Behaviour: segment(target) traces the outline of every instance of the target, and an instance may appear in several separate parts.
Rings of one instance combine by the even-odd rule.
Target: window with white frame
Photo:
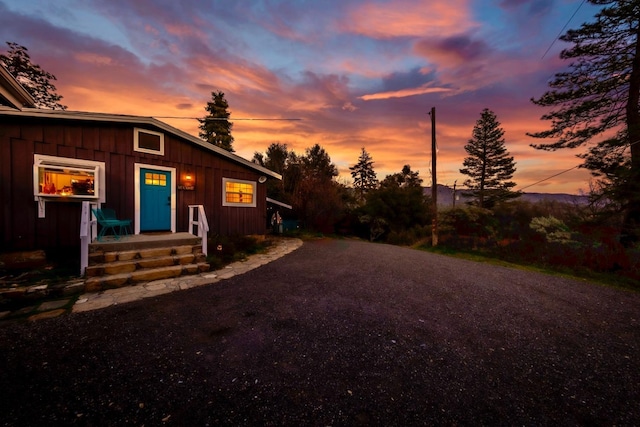
[[[138,128],[134,128],[134,151],[159,155],[164,155],[164,134],[162,133]]]
[[[256,207],[256,195],[257,185],[255,181],[250,181],[227,178],[223,178],[223,190],[222,195],[223,199],[222,202],[223,206],[250,207]]]
[[[35,154],[33,174],[34,184],[34,195],[37,199],[43,197],[49,198],[80,199],[102,199],[104,191],[104,180],[105,162],[100,162],[71,158],[67,158]]]

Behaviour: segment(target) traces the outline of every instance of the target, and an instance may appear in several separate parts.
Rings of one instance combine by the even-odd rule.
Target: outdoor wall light
[[[191,172],[185,172],[181,174],[180,183],[179,189],[186,190],[193,190],[195,189],[196,179],[195,174]]]

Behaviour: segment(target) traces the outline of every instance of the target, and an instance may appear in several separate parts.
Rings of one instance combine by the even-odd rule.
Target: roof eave
[[[29,93],[16,79],[6,68],[3,64],[0,64],[0,76],[6,84],[4,85],[0,85],[0,92],[15,108],[20,109],[27,107],[35,107],[35,100]]]
[[[20,110],[14,110],[0,111],[1,115],[12,115],[26,117],[35,117],[73,120],[96,121],[118,123],[126,123],[138,125],[146,125],[154,127],[175,135],[192,143],[215,153],[232,161],[237,162],[268,176],[276,179],[281,180],[283,176],[258,164],[252,162],[223,149],[213,145],[159,120],[148,116],[140,116],[82,112],[63,110],[47,110],[32,108],[27,108]]]

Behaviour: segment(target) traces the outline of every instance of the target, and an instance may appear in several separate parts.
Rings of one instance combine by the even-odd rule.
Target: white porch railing
[[[209,226],[203,205],[189,205],[189,215],[188,232],[201,238],[202,240],[202,250],[205,256],[208,254],[207,245],[207,234],[209,230]],[[194,226],[196,227],[196,231],[194,233]]]
[[[82,204],[81,221],[80,230],[81,250],[80,275],[83,276],[88,266],[89,245],[97,235],[97,221],[90,208],[99,208],[99,204],[97,203],[87,201],[83,201]]]
[[[99,208],[99,204],[87,201],[82,201],[82,207],[80,231],[81,249],[80,275],[84,275],[88,266],[89,244],[94,240],[97,235],[97,220],[91,210],[93,208]],[[201,238],[202,240],[202,250],[205,255],[208,255],[207,240],[207,235],[209,230],[209,226],[203,205],[189,205],[189,228],[188,232]]]

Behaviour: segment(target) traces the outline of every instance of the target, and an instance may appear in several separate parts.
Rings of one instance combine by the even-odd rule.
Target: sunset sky
[[[299,155],[318,142],[339,168],[341,182],[351,183],[349,167],[357,162],[362,146],[371,154],[379,180],[409,164],[430,186],[431,180],[431,120],[428,113],[435,106],[438,151],[437,182],[451,186],[466,179],[459,172],[466,154],[464,147],[483,108],[494,110],[504,130],[507,149],[518,163],[514,181],[527,192],[576,193],[589,190],[589,173],[575,169],[534,186],[529,185],[580,164],[579,151],[542,152],[529,146],[538,141],[525,134],[548,128],[549,123],[539,120],[545,110],[529,102],[546,91],[549,78],[569,65],[558,58],[559,50],[568,46],[555,39],[566,24],[570,29],[592,19],[597,9],[582,0],[396,0],[392,1],[338,0],[180,0],[0,0],[0,42],[11,41],[26,46],[33,61],[57,77],[55,84],[69,110],[153,116],[191,134],[198,135],[197,117],[203,117],[212,91],[223,91],[230,106],[235,153],[248,159],[274,142],[285,143]],[[242,119],[301,119],[297,121]]]

